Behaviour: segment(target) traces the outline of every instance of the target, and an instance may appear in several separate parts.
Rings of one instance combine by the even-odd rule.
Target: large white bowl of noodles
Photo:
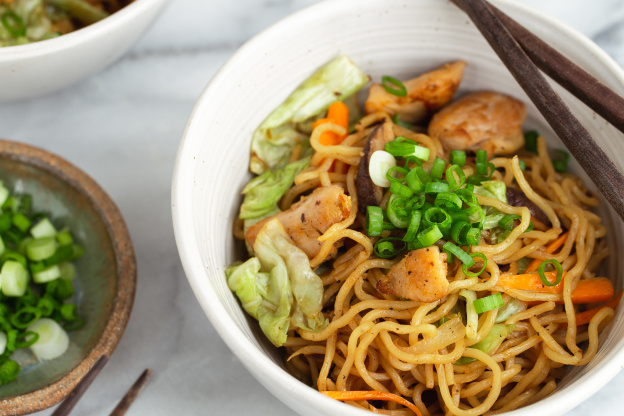
[[[172,197],[173,219],[178,248],[187,277],[205,313],[228,346],[262,385],[295,411],[305,415],[365,415],[369,413],[328,398],[296,379],[284,370],[283,355],[266,340],[254,321],[248,318],[227,286],[224,271],[227,266],[245,255],[232,237],[232,225],[241,200],[240,191],[251,177],[248,171],[250,141],[254,130],[296,87],[318,68],[338,55],[345,54],[376,81],[384,74],[406,80],[449,61],[461,59],[468,63],[459,92],[487,89],[507,93],[526,102],[529,115],[525,128],[538,128],[548,139],[550,147],[563,147],[546,123],[467,17],[447,0],[333,0],[320,3],[293,15],[268,29],[245,44],[212,79],[194,108],[180,144],[173,180]],[[570,369],[553,394],[535,404],[509,413],[515,415],[562,415],[604,386],[624,365],[624,308],[620,305],[610,326],[602,335],[598,355],[587,365]],[[506,0],[494,3],[620,94],[624,93],[624,73],[608,56],[589,40],[568,27],[518,3]],[[624,161],[614,156],[624,154],[624,139],[621,134],[573,97],[556,86],[565,101],[620,169],[624,168]],[[604,204],[599,212],[609,232],[608,241],[613,254],[606,262],[606,275],[613,279],[617,292],[624,285],[624,264],[619,255],[623,248],[624,226],[613,211]],[[574,161],[571,166],[586,182],[591,183]]]
[[[0,47],[0,101],[4,102],[37,97],[66,87],[108,66],[128,51],[156,18],[168,0],[135,0],[127,6],[96,23],[52,39],[16,46]]]

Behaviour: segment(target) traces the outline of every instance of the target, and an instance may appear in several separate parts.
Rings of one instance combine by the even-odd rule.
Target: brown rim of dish
[[[135,255],[129,232],[117,206],[104,190],[88,175],[64,159],[47,151],[25,144],[0,139],[0,158],[15,160],[34,166],[55,175],[87,197],[104,222],[113,246],[117,265],[117,288],[110,317],[98,342],[83,360],[67,374],[52,384],[30,393],[0,399],[0,408],[3,414],[19,415],[39,411],[50,407],[60,402],[88,372],[103,354],[110,356],[115,349],[123,334],[130,316],[135,296],[137,271]]]

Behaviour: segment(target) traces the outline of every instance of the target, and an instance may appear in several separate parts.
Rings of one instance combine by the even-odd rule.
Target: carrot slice
[[[322,133],[319,140],[322,145],[336,145],[341,143],[347,136],[349,124],[349,109],[343,102],[339,101],[330,105],[328,112],[327,117],[316,121],[313,125],[313,129],[325,123],[331,123],[336,124],[342,127],[347,131],[344,135],[340,136],[333,132],[327,131]]]
[[[593,278],[579,281],[571,296],[573,303],[579,304],[603,302],[611,299],[614,293],[614,289],[610,280],[606,278]],[[532,291],[539,293],[552,293],[559,294],[563,292],[563,283],[566,273],[564,270],[561,281],[558,285],[550,286],[544,285],[537,273],[529,273],[518,275],[501,275],[496,286],[503,290],[511,289]],[[546,278],[552,282],[556,280],[556,271],[544,273]]]
[[[415,405],[398,395],[386,392],[378,391],[320,391],[324,394],[331,398],[342,401],[378,400],[391,401],[407,407],[417,415],[422,416],[421,412]]]
[[[568,236],[569,232],[565,232],[547,246],[545,252],[551,254],[558,250],[565,242]],[[525,270],[525,273],[528,273],[537,271],[539,267],[543,260],[539,259],[534,259]]]
[[[610,301],[605,304],[595,308],[576,314],[576,325],[579,326],[583,325],[588,324],[595,315],[601,310],[606,307],[609,307],[615,310],[617,307],[622,297],[624,290],[622,290],[614,297]]]

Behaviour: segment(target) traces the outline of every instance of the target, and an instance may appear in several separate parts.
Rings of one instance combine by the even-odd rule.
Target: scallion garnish
[[[407,231],[404,237],[403,236],[403,241],[409,242],[413,240],[416,236],[421,222],[421,212],[417,210],[412,210],[409,225]]]
[[[420,243],[424,247],[428,247],[432,245],[444,236],[436,225],[434,225],[428,228],[427,228],[419,233],[416,238]]]
[[[537,154],[538,153],[537,148],[537,140],[539,136],[538,132],[533,130],[533,131],[526,132],[524,136],[525,140],[525,149],[532,152]]]
[[[402,82],[395,78],[390,76],[383,76],[381,80],[382,80],[381,84],[385,90],[387,92],[391,94],[399,97],[403,97],[407,96],[407,90],[405,86]]]
[[[381,236],[383,229],[383,211],[381,207],[373,206],[368,206],[367,209],[366,223],[367,235],[372,237],[376,237]]]
[[[517,220],[521,219],[521,216],[514,214],[507,214],[498,221],[498,225],[502,228],[508,231],[509,231],[513,230],[514,226],[513,225],[515,220]]]
[[[378,240],[374,247],[374,252],[377,257],[387,259],[393,258],[405,249],[405,242],[402,241],[402,239],[393,237],[386,237]],[[399,243],[399,248],[395,248],[394,242]]]
[[[462,150],[451,150],[449,160],[451,164],[453,164],[457,165],[461,167],[465,166],[466,158],[466,152]]]
[[[538,274],[543,284],[547,286],[556,286],[561,282],[563,274],[563,269],[561,264],[557,260],[553,259],[549,259],[542,262],[538,268]],[[550,282],[545,275],[545,268],[549,263],[555,268],[556,272],[556,277],[555,282]]]
[[[484,272],[487,266],[487,257],[482,253],[478,252],[472,254],[471,257],[474,263],[474,258],[477,257],[481,258],[483,262],[483,266],[482,267],[478,272],[474,273],[469,270],[470,266],[468,266],[465,262],[462,266],[464,274],[465,274],[470,277],[477,277],[482,273]]]
[[[16,13],[12,11],[7,11],[3,13],[0,19],[5,29],[15,38],[23,37],[26,33],[26,26],[22,18]]]
[[[442,159],[436,157],[433,164],[430,174],[431,177],[435,179],[441,179],[444,172],[444,168],[446,167],[446,162]]]
[[[444,243],[443,249],[451,253],[456,257],[462,262],[464,266],[472,267],[474,265],[474,261],[471,256],[459,247],[451,242]]]
[[[465,174],[459,165],[453,163],[446,171],[445,176],[451,190],[455,191],[461,188],[466,182],[466,178]]]
[[[416,142],[401,136],[399,136],[394,140],[385,144],[385,151],[396,157],[403,157],[413,155],[416,147]]]
[[[492,310],[497,309],[504,305],[504,302],[501,293],[496,293],[473,301],[473,305],[477,314],[480,314]]]

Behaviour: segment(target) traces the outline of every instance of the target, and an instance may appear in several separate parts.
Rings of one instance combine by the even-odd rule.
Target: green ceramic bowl
[[[76,263],[76,300],[79,314],[87,323],[82,329],[70,333],[70,347],[64,355],[56,359],[38,363],[34,360],[28,365],[28,353],[21,357],[27,363],[16,381],[0,387],[0,415],[19,415],[41,410],[59,403],[84,376],[102,355],[110,356],[117,345],[124,331],[132,309],[136,285],[136,262],[130,236],[118,208],[107,194],[86,174],[62,158],[43,150],[20,143],[0,140],[0,178],[8,189],[31,194],[34,211],[46,211],[54,221],[69,227],[74,237],[85,249],[85,254]]]

